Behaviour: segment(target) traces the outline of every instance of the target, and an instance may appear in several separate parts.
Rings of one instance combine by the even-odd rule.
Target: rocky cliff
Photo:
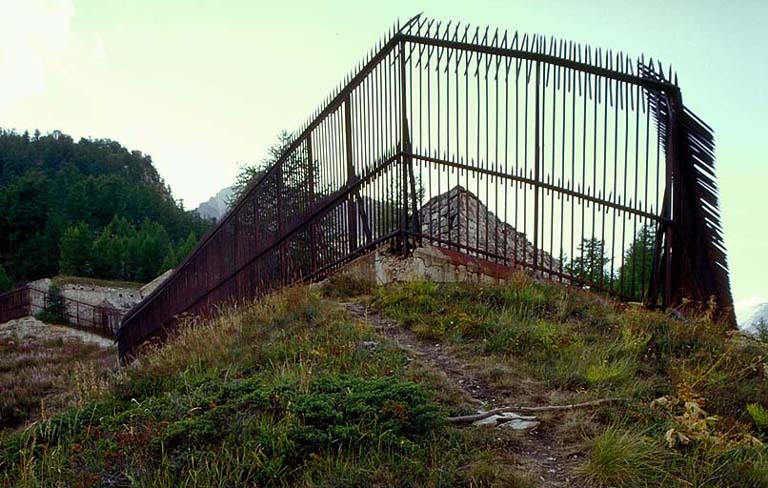
[[[199,205],[195,211],[200,217],[207,219],[220,220],[228,210],[229,208],[228,202],[234,192],[230,186],[221,190],[214,196]]]

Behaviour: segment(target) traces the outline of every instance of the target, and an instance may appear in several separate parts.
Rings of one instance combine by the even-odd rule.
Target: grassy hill
[[[768,486],[768,459],[762,443],[768,423],[765,344],[739,336],[704,317],[681,321],[577,290],[536,282],[521,274],[504,286],[401,284],[379,288],[344,277],[332,278],[323,288],[293,288],[188,327],[164,347],[145,350],[137,362],[108,379],[78,390],[92,392],[89,401],[22,429],[6,430],[0,438],[0,485],[19,486],[577,486]],[[536,412],[539,427],[521,432],[503,427],[458,424],[453,417],[495,407],[563,405],[609,398],[618,400],[592,407]]]

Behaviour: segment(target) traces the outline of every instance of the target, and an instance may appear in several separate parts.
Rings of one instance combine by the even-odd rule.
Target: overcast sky
[[[296,128],[398,18],[406,19],[421,11],[432,17],[545,34],[624,51],[632,55],[646,54],[672,64],[679,74],[685,103],[716,129],[719,185],[736,306],[768,300],[768,175],[766,134],[768,62],[765,22],[768,17],[768,2],[757,0],[684,0],[606,1],[593,0],[421,1],[353,2],[221,0],[0,0],[0,127],[47,131],[57,129],[76,137],[109,138],[151,155],[159,172],[189,209],[233,182],[239,163],[259,161],[280,130]]]

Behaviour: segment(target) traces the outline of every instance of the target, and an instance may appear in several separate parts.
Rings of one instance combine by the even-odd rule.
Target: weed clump
[[[751,403],[747,405],[747,410],[753,421],[756,427],[762,432],[768,431],[768,410],[760,404],[756,403]]]
[[[615,426],[609,426],[590,441],[591,450],[587,461],[580,467],[579,471],[584,477],[601,486],[609,486],[621,488],[626,488],[642,486],[662,486],[661,482],[666,476],[664,469],[666,453],[650,439],[638,433],[620,429]]]

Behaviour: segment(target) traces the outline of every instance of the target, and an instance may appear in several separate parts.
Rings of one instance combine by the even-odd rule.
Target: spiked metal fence
[[[573,284],[585,285],[652,306],[665,307],[691,300],[700,304],[714,298],[720,313],[732,319],[730,289],[715,186],[712,131],[684,107],[675,77],[654,62],[535,35],[519,35],[416,17],[390,33],[296,133],[286,150],[165,282],[127,315],[117,335],[121,355],[132,354],[137,346],[174,328],[182,316],[210,313],[223,303],[256,297],[281,286],[319,277],[358,255],[386,242],[406,253],[420,242],[429,242]]]

